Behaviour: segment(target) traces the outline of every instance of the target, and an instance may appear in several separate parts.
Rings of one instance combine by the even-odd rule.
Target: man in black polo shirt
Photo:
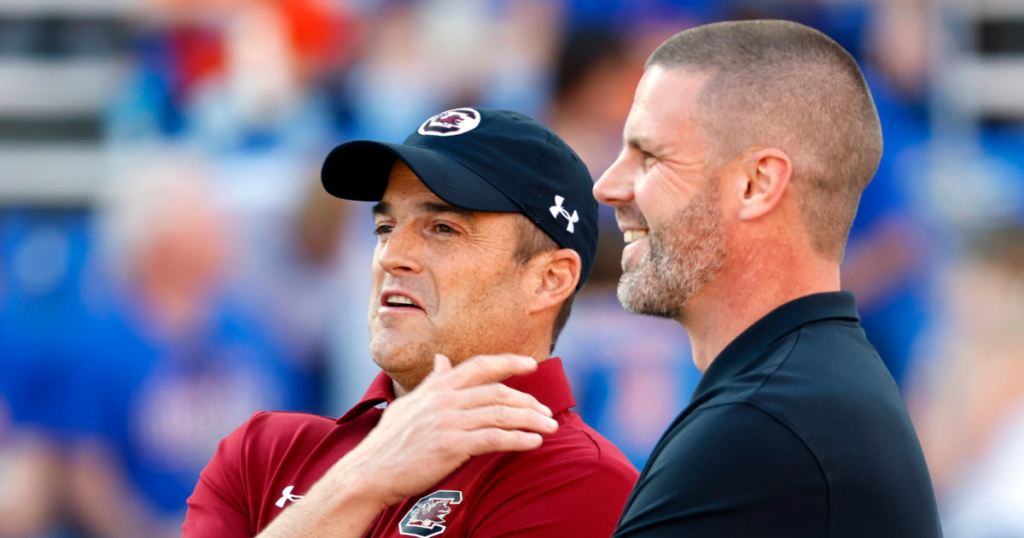
[[[683,32],[663,43],[649,59],[625,127],[623,152],[593,188],[598,200],[614,206],[626,243],[618,298],[629,311],[677,319],[689,332],[696,364],[705,373],[691,401],[658,444],[627,503],[615,537],[684,537],[761,536],[856,538],[941,536],[936,503],[921,448],[895,383],[860,328],[853,295],[840,291],[839,268],[860,195],[876,170],[883,147],[878,116],[862,74],[851,56],[823,33],[783,20],[711,24]]]

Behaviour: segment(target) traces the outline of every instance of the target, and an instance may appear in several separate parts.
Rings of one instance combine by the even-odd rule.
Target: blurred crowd
[[[102,115],[102,140],[110,171],[93,203],[80,208],[0,205],[0,537],[155,537],[180,535],[186,500],[218,442],[257,410],[276,409],[339,416],[357,401],[377,371],[368,353],[367,309],[373,236],[368,206],[332,199],[319,186],[318,169],[331,146],[357,137],[399,142],[428,116],[458,106],[512,109],[539,119],[563,136],[598,178],[621,147],[621,130],[647,55],[669,35],[699,24],[730,19],[785,18],[819,28],[854,54],[865,71],[881,116],[886,150],[878,174],[864,194],[843,265],[843,285],[856,293],[865,330],[905,395],[926,452],[949,537],[1024,537],[1024,172],[1024,130],[1003,124],[973,134],[969,145],[937,132],[930,94],[930,4],[923,0],[769,1],[719,0],[149,0],[133,11],[125,36],[127,73]],[[554,353],[565,361],[580,415],[641,466],[661,434],[688,399],[699,378],[684,331],[673,322],[628,315],[614,299],[622,241],[611,210],[602,207],[600,255]],[[0,27],[0,49],[18,37]]]

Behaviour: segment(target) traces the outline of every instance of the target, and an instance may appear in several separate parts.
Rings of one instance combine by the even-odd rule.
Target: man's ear
[[[544,252],[536,256],[529,264],[529,268],[535,276],[532,281],[536,283],[530,303],[530,313],[541,311],[561,304],[574,292],[581,276],[582,264],[580,256],[575,250],[563,248]]]
[[[793,171],[792,161],[786,153],[776,148],[765,148],[752,151],[748,154],[743,166],[744,171],[745,187],[741,197],[739,216],[740,220],[754,220],[770,212],[779,203],[788,187]]]

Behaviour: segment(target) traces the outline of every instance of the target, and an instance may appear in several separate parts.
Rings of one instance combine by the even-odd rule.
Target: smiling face
[[[622,260],[623,274],[618,290],[620,302],[631,312],[666,317],[678,318],[684,305],[721,271],[726,258],[725,233],[720,203],[721,180],[709,162],[709,154],[695,119],[697,95],[706,80],[705,76],[677,69],[669,70],[656,66],[646,71],[638,87],[624,131],[625,146],[615,162],[595,185],[594,194],[599,201],[616,207],[616,216],[626,242]]]
[[[400,161],[393,167],[387,188],[381,201],[374,209],[376,233],[378,237],[372,268],[373,284],[369,309],[370,349],[373,360],[405,390],[412,390],[432,369],[434,353],[442,353],[457,363],[479,354],[521,352],[523,334],[529,333],[529,287],[525,269],[515,262],[518,231],[514,214],[469,211],[451,206],[432,193],[405,164]]]

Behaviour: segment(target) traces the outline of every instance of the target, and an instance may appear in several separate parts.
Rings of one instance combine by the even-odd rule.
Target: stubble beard
[[[721,214],[717,206],[721,195],[719,178],[711,177],[703,190],[692,198],[686,207],[676,212],[669,224],[659,229],[650,229],[648,236],[648,251],[630,271],[623,260],[623,273],[617,289],[618,299],[625,309],[632,313],[667,318],[679,318],[686,303],[721,272],[726,257],[725,236]]]

